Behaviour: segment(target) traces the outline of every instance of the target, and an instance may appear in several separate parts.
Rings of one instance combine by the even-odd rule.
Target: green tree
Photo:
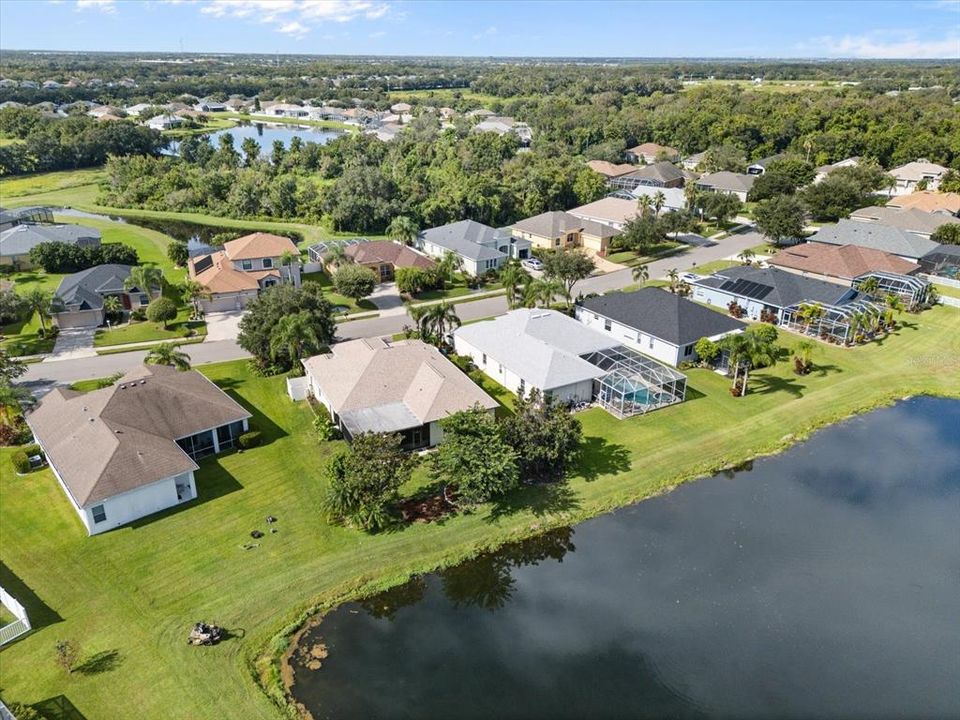
[[[812,358],[817,345],[812,341],[807,339],[803,339],[796,344],[794,352],[794,365],[796,374],[802,375],[809,374],[813,367]]]
[[[624,248],[635,251],[639,255],[645,255],[653,248],[667,241],[668,239],[664,230],[663,222],[650,215],[632,217],[625,225],[621,234],[616,239],[617,244]]]
[[[342,243],[334,243],[329,245],[324,254],[323,258],[325,265],[337,268],[341,266],[352,262],[352,258],[346,252],[346,246]]]
[[[106,318],[115,322],[122,317],[123,309],[122,303],[119,297],[112,295],[104,298],[103,303],[103,307]]]
[[[164,297],[160,297],[150,302],[146,309],[146,316],[149,321],[156,323],[161,323],[166,330],[169,322],[177,317],[177,308],[174,302],[168,298]]]
[[[638,282],[640,285],[644,285],[649,279],[649,269],[647,264],[641,264],[633,267],[631,272],[631,276],[634,282]]]
[[[409,454],[402,450],[402,437],[398,434],[362,433],[354,436],[348,449],[340,452],[332,458],[327,467],[330,486],[324,502],[324,509],[332,520],[343,523],[350,523],[368,531],[375,531],[387,527],[394,519],[391,506],[397,499],[399,488],[409,481],[414,464]]]
[[[462,260],[457,254],[448,251],[443,256],[437,266],[438,273],[443,278],[446,283],[454,283],[456,273],[462,270]]]
[[[756,254],[752,249],[748,248],[744,250],[737,256],[739,258],[743,266],[751,266],[756,256]]]
[[[932,232],[931,239],[935,242],[950,245],[960,245],[960,223],[945,223]]]
[[[0,346],[0,383],[11,383],[27,372],[27,364],[21,360],[10,356],[6,348]]]
[[[510,262],[500,271],[500,281],[506,291],[506,295],[509,308],[513,309],[522,304],[525,290],[531,279],[530,275],[516,262]]]
[[[386,235],[407,245],[412,245],[416,238],[419,232],[419,228],[414,220],[407,216],[396,216],[391,221],[387,228]]]
[[[305,310],[282,317],[270,334],[270,347],[271,357],[275,362],[279,360],[291,363],[296,368],[302,359],[318,354],[323,346],[318,337],[310,313]]]
[[[942,177],[937,191],[944,193],[960,193],[960,174],[957,170],[949,169]]]
[[[470,410],[455,413],[441,420],[440,425],[443,431],[443,441],[431,458],[431,467],[433,475],[436,479],[454,486],[460,499],[469,504],[485,502],[506,493],[520,485],[516,451],[504,441],[501,431],[492,414],[479,406]]]
[[[209,290],[202,284],[196,280],[188,279],[183,284],[182,294],[183,299],[191,304],[193,312],[193,317],[197,318],[201,316],[200,300],[207,299],[211,297]]]
[[[757,228],[773,245],[779,246],[787,241],[797,241],[803,237],[803,230],[805,223],[803,204],[796,198],[792,196],[778,196],[758,204],[754,212]]]
[[[80,650],[79,646],[75,641],[69,640],[58,640],[55,645],[55,657],[57,665],[68,674],[72,673],[76,666],[80,656]]]
[[[34,287],[24,294],[23,299],[26,306],[29,310],[36,313],[40,321],[42,330],[46,333],[46,319],[50,311],[53,298],[52,294],[38,287]]]
[[[565,294],[565,286],[556,280],[543,277],[534,279],[525,286],[523,297],[523,305],[528,308],[539,307],[549,307],[557,296]]]
[[[749,376],[751,369],[766,367],[775,363],[779,355],[779,348],[777,344],[777,329],[770,324],[751,325],[744,333],[725,336],[720,342],[720,348],[728,352],[733,375],[732,391],[738,396],[745,396],[748,390]]]
[[[347,264],[337,269],[333,276],[333,287],[340,294],[355,300],[359,300],[372,294],[378,282],[376,274],[370,269],[361,265]]]
[[[439,345],[445,342],[447,334],[461,325],[461,321],[456,312],[455,306],[444,302],[414,306],[410,309],[410,315],[416,324],[421,338]]]
[[[260,157],[262,151],[260,145],[255,138],[247,137],[241,142],[241,148],[244,158],[244,166],[250,167],[256,164]]]
[[[533,388],[527,397],[518,397],[515,403],[515,414],[505,419],[502,424],[503,439],[516,451],[521,478],[525,481],[554,481],[564,477],[578,456],[582,439],[582,426],[567,408],[550,396],[543,396],[539,389]]]
[[[150,364],[169,366],[173,367],[180,371],[188,371],[191,367],[190,360],[190,356],[186,353],[178,349],[178,346],[170,342],[164,342],[152,347],[146,356],[144,362]]]
[[[167,248],[167,256],[176,266],[181,267],[185,266],[189,258],[189,253],[187,243],[179,240],[172,240]]]
[[[541,254],[541,259],[544,265],[544,277],[561,283],[565,289],[565,295],[568,299],[572,297],[573,289],[577,282],[588,277],[596,268],[594,261],[580,250],[555,250]]]
[[[148,266],[138,266],[131,268],[130,275],[124,280],[124,289],[128,292],[135,290],[145,294],[150,298],[154,296],[154,291],[159,292],[162,290],[164,280],[162,272],[159,268]]]
[[[0,290],[0,326],[6,325],[14,322],[22,318],[28,310],[27,305],[21,295],[17,294],[13,288],[4,290]]]
[[[706,337],[698,339],[694,346],[694,350],[701,362],[706,365],[712,365],[721,353],[721,347],[717,342],[713,341]]]
[[[718,225],[724,225],[739,213],[742,209],[742,203],[739,198],[733,195],[716,192],[705,193],[701,196],[700,203],[702,209],[705,216],[715,219]]]

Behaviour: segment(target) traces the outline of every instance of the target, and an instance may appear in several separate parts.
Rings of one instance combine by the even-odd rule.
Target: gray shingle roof
[[[851,289],[834,283],[813,279],[775,268],[761,268],[750,266],[737,266],[720,271],[705,279],[694,281],[690,284],[720,289],[731,294],[751,298],[769,305],[782,308],[803,302],[817,302],[825,304],[836,305]]]
[[[743,329],[747,326],[738,320],[661,289],[651,287],[632,292],[618,292],[588,299],[583,302],[584,308],[612,320],[677,346],[693,343],[703,337],[711,337]]]
[[[639,168],[625,177],[649,178],[664,182],[670,182],[685,178],[683,173],[675,166],[671,163],[666,161],[656,162],[656,163]]]
[[[93,267],[64,277],[60,283],[55,294],[66,306],[80,305],[80,309],[100,309],[103,305],[103,295],[107,294],[124,292],[124,282],[130,274],[131,265],[107,264]]]
[[[78,225],[44,225],[20,224],[0,232],[0,255],[6,256],[25,255],[34,247],[45,242],[58,242],[68,244],[93,245],[99,244],[101,236],[100,230]]]
[[[563,211],[548,211],[532,217],[524,219],[511,226],[515,231],[528,232],[541,237],[554,238],[579,230],[583,227],[583,220],[576,216]]]
[[[427,230],[420,233],[419,238],[421,242],[428,242],[475,261],[491,260],[504,257],[504,254],[494,247],[479,244],[496,238],[509,241],[504,232],[473,220],[464,220]]]
[[[933,250],[938,243],[900,229],[881,224],[843,219],[836,224],[823,226],[816,234],[809,238],[809,242],[820,242],[835,245],[855,245],[875,249],[910,258],[918,258]]]
[[[934,213],[912,208],[904,209],[899,209],[887,206],[875,206],[858,209],[850,214],[850,218],[863,222],[871,222],[892,227],[912,233],[929,236],[944,224],[960,224],[960,219],[945,213]]]
[[[719,172],[704,174],[696,183],[697,185],[720,190],[742,192],[749,192],[753,185],[756,179],[757,175],[749,175],[724,171]]]

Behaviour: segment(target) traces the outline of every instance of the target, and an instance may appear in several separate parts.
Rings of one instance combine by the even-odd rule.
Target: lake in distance
[[[917,397],[828,428],[780,455],[756,461],[751,468],[687,484],[673,492],[414,581],[370,599],[340,606],[303,635],[293,659],[293,696],[318,718],[958,718],[960,707],[960,401]],[[321,668],[309,669],[311,648],[321,648]]]
[[[282,141],[285,147],[289,147],[291,140],[295,137],[299,137],[304,142],[312,142],[324,144],[342,136],[344,132],[334,129],[316,126],[255,122],[251,123],[240,123],[235,127],[218,130],[209,134],[210,142],[217,148],[220,136],[226,134],[232,135],[234,139],[234,146],[239,152],[243,139],[252,138],[260,144],[264,153],[270,153],[274,141],[278,140]]]

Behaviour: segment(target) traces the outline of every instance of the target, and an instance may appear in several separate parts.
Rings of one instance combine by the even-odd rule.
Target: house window
[[[612,330],[612,324],[611,320],[605,318],[604,323],[604,330],[608,332]]]
[[[262,265],[264,269],[269,269],[273,267],[273,262],[272,258],[263,258],[262,261]]]
[[[241,266],[244,271],[249,271],[253,269],[253,265],[252,260],[241,260]]]
[[[556,247],[560,247],[561,243],[561,239],[560,238],[556,238],[554,241],[554,246]]]
[[[566,236],[566,244],[575,244],[578,242],[577,233],[571,233]]]
[[[221,450],[227,449],[233,447],[237,438],[243,433],[243,421],[237,421],[217,428],[217,438],[219,446]]]
[[[144,294],[140,294],[138,298],[139,304],[142,305],[148,305],[149,303],[149,299],[148,295]]]
[[[482,365],[485,367],[487,363],[487,356],[484,352],[482,355]]]
[[[651,350],[654,346],[654,337],[652,336],[650,336],[649,341],[649,346],[648,346]]]
[[[197,460],[215,453],[213,441],[213,431],[205,431],[176,441],[177,443],[185,453],[195,460]]]
[[[518,390],[518,391],[521,396],[525,395],[525,380],[521,379],[519,383]]]
[[[692,354],[694,349],[694,344],[690,344],[684,347],[684,356],[688,356]]]
[[[105,509],[104,505],[99,505],[92,508],[92,515],[94,523],[97,524],[104,522],[106,520],[106,516]]]

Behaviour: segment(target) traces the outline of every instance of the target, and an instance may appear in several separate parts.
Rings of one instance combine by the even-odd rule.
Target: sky
[[[264,53],[380,55],[627,57],[960,58],[960,0],[921,0],[833,2],[715,1],[638,2],[633,0],[549,1],[451,0],[0,0],[0,49]]]

